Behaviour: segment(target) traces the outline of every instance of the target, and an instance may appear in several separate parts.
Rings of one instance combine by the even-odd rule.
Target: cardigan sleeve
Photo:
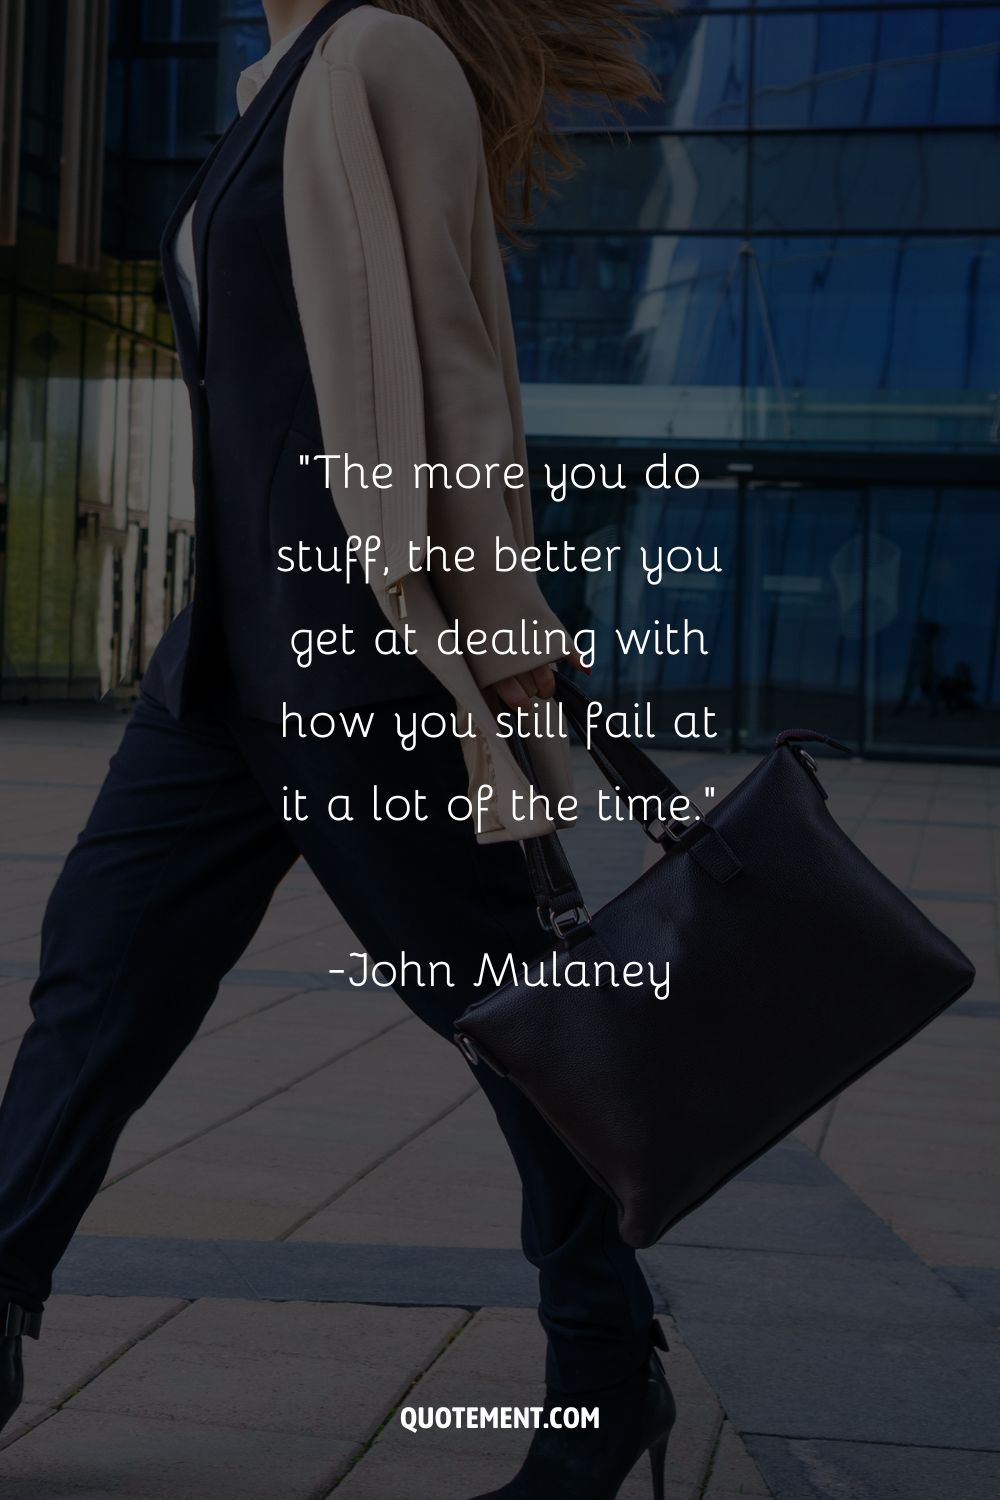
[[[497,545],[516,551],[532,537],[522,533],[523,495],[507,492],[502,471],[519,461],[514,415],[498,343],[498,320],[511,318],[486,185],[486,168],[477,102],[457,58],[435,33],[415,20],[384,12],[359,38],[350,62],[361,74],[397,212],[406,259],[422,378],[427,462],[444,466],[452,477],[460,465],[497,466],[494,480],[469,489],[432,487],[428,497],[428,538],[451,556],[460,545],[475,549],[475,570],[467,574],[432,564],[428,574],[446,616],[459,626],[459,640],[466,643],[469,632],[513,631],[519,641],[523,629],[544,641],[547,630],[556,648],[508,655],[466,653],[467,662],[480,688],[562,656],[561,636],[570,639],[545,599],[535,574],[520,566],[497,570]]]

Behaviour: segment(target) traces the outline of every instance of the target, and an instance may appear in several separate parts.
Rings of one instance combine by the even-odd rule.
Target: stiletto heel
[[[651,1446],[649,1453],[652,1474],[653,1500],[665,1500],[665,1472],[669,1435]]]
[[[475,1500],[613,1500],[633,1468],[649,1452],[653,1482],[653,1500],[666,1500],[665,1461],[668,1441],[676,1415],[674,1399],[656,1351],[667,1347],[660,1325],[654,1323],[646,1366],[620,1385],[575,1393],[573,1400],[583,1406],[596,1405],[600,1412],[599,1425],[577,1432],[566,1432],[559,1423],[550,1428],[547,1422],[536,1432],[519,1473],[504,1487],[477,1496]],[[550,1391],[546,1404],[561,1405],[566,1397]]]

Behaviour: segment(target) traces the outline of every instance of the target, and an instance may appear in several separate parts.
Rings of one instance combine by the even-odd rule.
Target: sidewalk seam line
[[[125,1169],[102,1185],[101,1194],[150,1165],[229,1124],[323,1072],[326,1068],[330,1067],[413,1020],[410,1014],[397,1019],[387,1026],[324,1061],[323,1063],[277,1088],[256,1098],[245,1106],[159,1151]]]
[[[328,1198],[275,1237],[273,1243],[285,1243],[294,1234],[382,1165],[449,1116],[479,1092],[479,1085],[474,1085],[471,1089],[436,1115],[422,1124],[409,1135],[401,1139],[362,1169]],[[326,1243],[321,1241],[304,1243]]]

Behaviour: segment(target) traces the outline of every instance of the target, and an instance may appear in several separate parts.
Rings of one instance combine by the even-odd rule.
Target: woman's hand
[[[534,698],[546,699],[552,697],[555,689],[555,674],[552,666],[544,665],[499,681],[492,687],[505,706],[513,709],[528,708]],[[591,668],[584,666],[579,653],[574,650],[566,659],[576,669],[589,675]]]

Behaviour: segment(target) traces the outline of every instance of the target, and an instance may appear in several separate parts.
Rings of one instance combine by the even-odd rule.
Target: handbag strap
[[[601,722],[588,723],[588,697],[560,671],[556,672],[555,693],[567,720],[583,740],[595,764],[621,798],[647,798],[658,811],[638,820],[649,837],[659,844],[682,843],[715,880],[727,881],[743,868],[723,838],[707,824],[677,785],[633,741],[612,737]],[[553,832],[521,841],[542,926],[562,940],[589,927],[591,918],[570,863],[557,833]],[[514,740],[512,746],[516,759],[533,784],[538,785],[524,740]],[[663,817],[660,812],[675,799],[683,799],[691,809],[690,817]]]

